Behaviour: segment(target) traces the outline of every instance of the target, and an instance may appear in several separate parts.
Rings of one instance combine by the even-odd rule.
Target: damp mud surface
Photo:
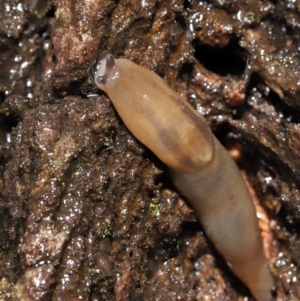
[[[126,129],[107,96],[96,87],[93,77],[98,63],[107,53],[130,59],[161,76],[199,112],[205,116],[213,131],[237,162],[248,184],[256,206],[268,261],[275,280],[274,300],[300,300],[300,245],[299,241],[300,217],[300,1],[241,1],[153,0],[87,1],[5,0],[0,3],[0,291],[0,300],[10,301],[75,300],[144,301],[183,300],[190,301],[253,300],[248,290],[230,271],[205,234],[188,203],[176,190],[168,175],[167,168]]]

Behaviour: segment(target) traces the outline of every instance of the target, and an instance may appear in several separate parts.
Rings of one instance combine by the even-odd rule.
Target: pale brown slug
[[[167,85],[160,77],[146,69],[139,66],[127,59],[115,59],[110,53],[102,60],[95,77],[95,81],[98,87],[107,93],[127,128],[162,161],[168,166],[174,183],[180,192],[187,198],[204,228],[208,236],[218,250],[223,256],[231,269],[247,286],[258,301],[272,301],[271,290],[274,283],[264,255],[260,233],[253,203],[245,183],[236,165],[227,152],[214,136],[204,118],[190,106],[187,102],[171,89]]]

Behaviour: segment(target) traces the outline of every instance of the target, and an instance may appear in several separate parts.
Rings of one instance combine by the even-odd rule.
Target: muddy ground
[[[274,295],[276,300],[300,300],[300,242],[299,238],[300,218],[300,55],[300,1],[214,0],[209,1],[187,0],[121,0],[117,1],[81,0],[5,0],[0,3],[0,272],[0,300],[84,300],[88,301],[105,300],[187,300],[253,300],[247,288],[235,278],[207,238],[189,205],[172,184],[165,166],[126,129],[106,95],[96,88],[93,78],[98,62],[108,53],[128,58],[160,75],[198,111],[204,115],[214,132],[240,166],[255,199],[267,256],[276,284]]]

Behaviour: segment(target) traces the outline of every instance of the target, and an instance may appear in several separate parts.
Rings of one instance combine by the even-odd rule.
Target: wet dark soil
[[[185,199],[180,196],[170,180],[167,168],[126,129],[106,95],[95,86],[93,76],[99,62],[107,53],[127,58],[159,74],[198,111],[205,116],[215,134],[235,158],[265,213],[261,218],[261,226],[269,261],[276,283],[274,294],[277,300],[300,300],[300,248],[299,239],[300,217],[300,55],[300,1],[176,0],[65,1],[59,0],[5,0],[0,3],[0,275],[0,300],[87,300],[148,300],[250,300],[250,293],[232,274],[207,238]]]

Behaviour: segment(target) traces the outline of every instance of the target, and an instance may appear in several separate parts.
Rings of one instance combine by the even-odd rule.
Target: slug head
[[[106,86],[109,82],[117,77],[118,77],[118,73],[116,69],[116,61],[113,55],[109,54],[108,53],[102,61],[101,61],[98,69],[95,76],[95,82],[98,87],[102,90],[107,93]]]

